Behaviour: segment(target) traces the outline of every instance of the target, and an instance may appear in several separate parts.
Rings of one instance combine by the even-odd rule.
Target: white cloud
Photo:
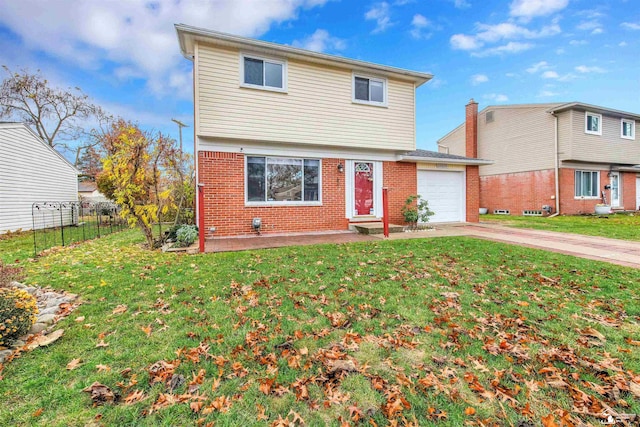
[[[390,10],[390,5],[386,2],[382,2],[375,5],[369,10],[365,14],[365,20],[372,20],[376,21],[376,27],[371,33],[377,33],[385,31],[389,27],[393,25],[391,21]]]
[[[413,16],[411,24],[412,28],[410,32],[413,38],[419,39],[423,39],[431,37],[432,33],[425,30],[433,27],[432,22],[421,14],[417,14]]]
[[[515,53],[532,48],[534,44],[521,42],[509,41],[522,39],[529,40],[548,37],[556,35],[563,32],[555,19],[550,25],[544,26],[537,30],[531,30],[525,27],[509,22],[492,25],[478,23],[476,26],[477,33],[475,35],[459,34],[453,35],[450,39],[450,43],[453,49],[474,51],[483,48],[485,45],[508,41],[505,45],[489,48],[481,52],[471,53],[475,56],[488,56],[509,53]]]
[[[585,40],[571,40],[569,43],[570,45],[575,46],[585,45],[589,43]]]
[[[539,62],[534,64],[530,67],[525,70],[529,73],[532,74],[538,73],[540,71],[550,68],[549,64],[545,61],[541,61]]]
[[[472,53],[472,56],[480,57],[495,56],[499,55],[517,53],[531,49],[534,45],[530,43],[510,42],[505,45],[499,46],[481,51]]]
[[[450,39],[450,41],[452,48],[460,50],[474,50],[480,48],[483,44],[478,41],[475,37],[462,34],[454,34]]]
[[[602,34],[605,31],[601,28],[595,28],[592,32],[591,30],[591,34],[594,35]]]
[[[541,77],[545,79],[555,79],[559,78],[559,76],[557,72],[548,70],[542,73]]]
[[[471,5],[468,1],[464,0],[453,0],[454,6],[459,9],[465,9],[471,7]]]
[[[585,31],[590,31],[594,29],[602,27],[601,26],[601,24],[597,21],[585,21],[580,23],[577,27],[577,29]]]
[[[321,29],[317,29],[313,34],[301,40],[294,40],[292,43],[293,46],[318,52],[345,50],[346,46],[345,41],[339,38],[331,36],[328,31]]]
[[[621,47],[625,47],[627,46],[627,42],[625,41],[623,41],[619,43],[618,46]]]
[[[605,72],[607,71],[600,67],[596,66],[591,66],[591,67],[583,65],[580,65],[575,67],[575,71],[582,73],[607,73]]]
[[[558,55],[562,55],[566,52],[564,48],[557,48],[555,51],[556,54]]]
[[[191,79],[183,78],[192,67],[180,54],[173,23],[182,22],[191,25],[246,36],[257,36],[267,31],[272,24],[297,18],[298,9],[320,6],[329,0],[272,0],[265,2],[246,0],[219,0],[215,2],[204,2],[197,0],[168,1],[151,3],[142,1],[112,0],[105,2],[66,0],[47,1],[35,0],[21,0],[20,2],[0,2],[0,23],[19,36],[28,51],[42,52],[85,69],[100,69],[109,65],[117,70],[115,76],[123,79],[136,78],[146,79],[148,87],[158,95],[178,92],[182,94],[191,93]]]
[[[489,80],[489,79],[486,75],[482,74],[476,74],[471,77],[471,83],[474,85],[476,85],[490,81]]]
[[[492,94],[487,94],[483,95],[483,98],[494,101],[495,102],[505,102],[509,101],[507,96],[503,94],[499,94],[491,93]]]
[[[518,77],[518,73],[508,72],[504,74],[506,75],[504,76],[512,78],[517,77]]]
[[[435,77],[429,81],[427,85],[428,88],[433,89],[438,89],[447,84],[447,81],[436,77]]]
[[[568,4],[570,0],[514,0],[510,5],[510,15],[521,19],[527,21],[535,17],[548,15],[563,10]]]
[[[631,30],[640,30],[640,23],[623,22],[622,24],[621,22],[621,27]]]

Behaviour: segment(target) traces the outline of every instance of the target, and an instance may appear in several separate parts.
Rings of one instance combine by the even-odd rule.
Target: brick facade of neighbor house
[[[600,197],[596,199],[576,198],[574,195],[575,169],[565,168],[561,168],[560,174],[561,212],[565,214],[590,214],[594,212],[594,208],[596,204],[603,203]],[[620,208],[626,210],[635,210],[638,208],[635,204],[636,198],[636,174],[631,172],[619,172],[622,191],[620,204]],[[604,188],[609,182],[608,174],[610,170],[600,170],[600,196],[603,190],[607,199],[607,203],[611,202],[610,190]]]
[[[555,202],[553,198],[555,190],[554,175],[554,169],[485,176],[480,178],[481,195],[480,202],[481,206],[488,208],[490,214],[495,210],[509,210],[511,215],[522,215],[524,210],[540,210],[543,205],[555,206]],[[564,190],[573,192],[573,178],[569,187]]]

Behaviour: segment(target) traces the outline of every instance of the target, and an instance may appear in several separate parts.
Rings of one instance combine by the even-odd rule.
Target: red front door
[[[373,163],[359,162],[355,162],[354,167],[355,174],[354,181],[355,192],[354,196],[355,204],[355,211],[356,215],[369,215],[374,214],[373,197]]]

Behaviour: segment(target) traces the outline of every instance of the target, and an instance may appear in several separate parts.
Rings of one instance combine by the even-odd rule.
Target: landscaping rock
[[[35,334],[39,333],[43,331],[49,326],[44,323],[35,323],[31,328],[29,331],[29,334]]]
[[[18,348],[24,346],[25,344],[25,342],[24,341],[19,339],[19,340],[14,341],[12,345],[13,345],[14,348]]]
[[[56,314],[59,309],[59,305],[55,305],[41,310],[40,309],[38,315],[41,316],[48,314]]]
[[[12,354],[12,350],[4,350],[0,351],[0,363],[3,363],[6,358],[10,355]]]
[[[24,290],[26,287],[26,286],[18,282],[14,281],[10,283],[10,286],[15,288]]]
[[[55,318],[55,314],[43,314],[45,315],[38,316],[37,321],[39,323],[43,323],[47,325],[49,325],[53,324]]]

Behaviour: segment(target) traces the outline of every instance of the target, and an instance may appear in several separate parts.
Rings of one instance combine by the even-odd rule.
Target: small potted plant
[[[601,215],[605,214],[609,214],[611,212],[611,208],[610,205],[602,204],[604,203],[600,203],[595,205],[595,214]]]

